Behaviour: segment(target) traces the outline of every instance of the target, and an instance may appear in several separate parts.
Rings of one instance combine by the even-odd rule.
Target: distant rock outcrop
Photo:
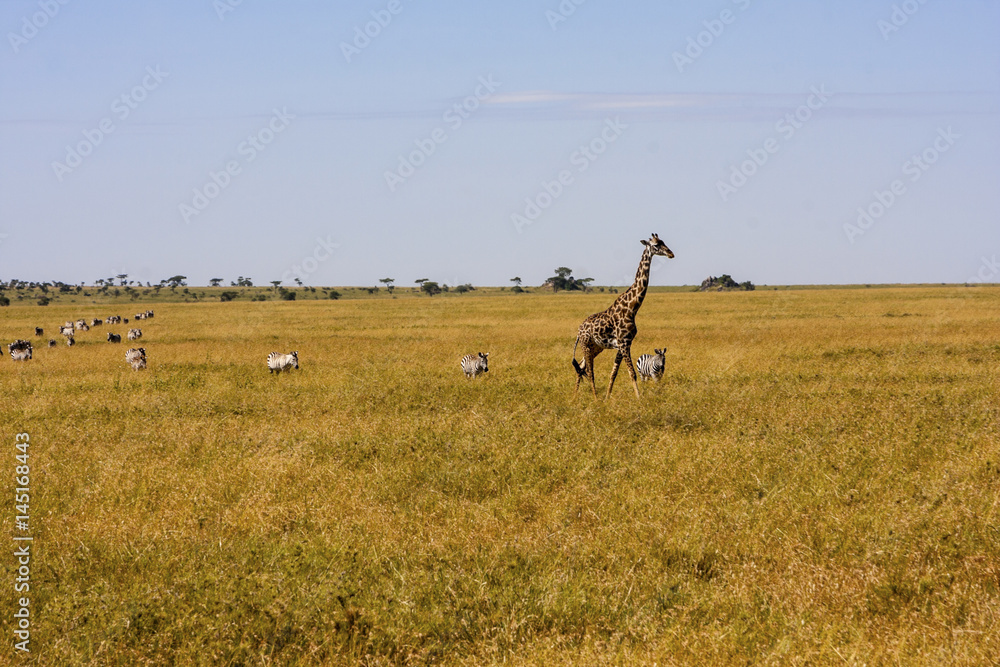
[[[753,283],[749,281],[738,283],[728,274],[724,274],[718,277],[711,276],[703,281],[699,287],[699,291],[707,291],[711,290],[720,291],[731,291],[735,290],[752,291],[756,288]]]

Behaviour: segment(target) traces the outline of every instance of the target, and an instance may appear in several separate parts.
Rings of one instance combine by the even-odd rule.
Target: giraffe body
[[[605,349],[616,349],[616,355],[606,396],[610,396],[620,365],[624,360],[637,398],[639,393],[635,369],[632,362],[630,348],[637,334],[635,317],[644,299],[648,285],[652,257],[657,255],[672,258],[674,253],[653,233],[650,239],[641,241],[645,247],[634,282],[630,288],[621,294],[607,310],[591,315],[580,326],[574,350],[573,365],[577,372],[576,390],[584,376],[590,380],[595,399],[597,397],[594,373],[594,359]],[[583,360],[582,366],[575,358],[577,346],[582,346]]]

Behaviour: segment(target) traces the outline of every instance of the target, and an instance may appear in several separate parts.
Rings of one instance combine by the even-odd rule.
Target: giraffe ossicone
[[[617,351],[606,396],[610,397],[621,362],[625,361],[637,399],[639,394],[635,369],[632,362],[630,349],[637,332],[635,317],[642,304],[648,287],[651,262],[654,256],[674,257],[673,253],[654,232],[649,239],[640,241],[645,246],[634,281],[630,288],[618,296],[612,305],[607,310],[591,315],[580,326],[574,349],[572,364],[577,373],[576,391],[583,377],[589,378],[595,400],[597,396],[594,374],[594,359],[605,349],[613,349]],[[582,345],[583,365],[576,361],[576,348]]]

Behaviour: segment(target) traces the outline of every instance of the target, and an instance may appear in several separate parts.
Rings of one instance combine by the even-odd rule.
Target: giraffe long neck
[[[617,302],[624,304],[633,316],[637,312],[643,301],[648,287],[652,254],[648,246],[643,254],[638,267],[635,279],[631,287],[618,298]]]

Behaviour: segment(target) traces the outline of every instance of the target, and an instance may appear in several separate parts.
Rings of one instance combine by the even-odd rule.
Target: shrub
[[[220,295],[220,301],[225,302],[232,301],[238,296],[238,292],[234,291],[223,291]]]

